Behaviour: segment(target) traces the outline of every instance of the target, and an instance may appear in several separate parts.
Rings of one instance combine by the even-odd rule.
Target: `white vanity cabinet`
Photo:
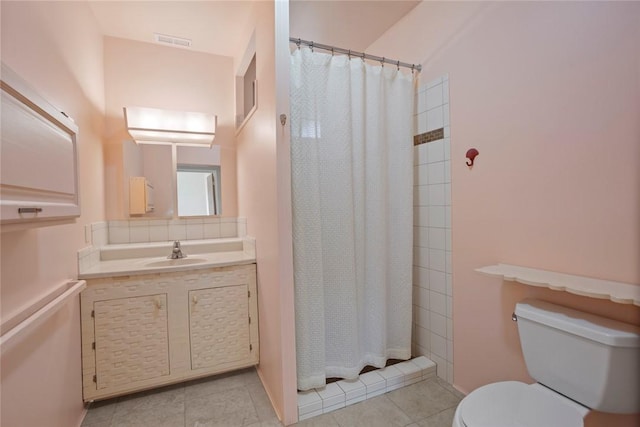
[[[256,281],[256,264],[249,264],[216,268],[92,279],[87,279],[87,287],[81,294],[83,393],[85,401],[107,398],[177,382],[256,365],[259,357]]]
[[[78,194],[76,137],[79,130],[74,122],[43,98],[6,65],[2,64],[1,83],[1,99],[0,186],[0,220],[3,224],[12,223],[39,222],[54,220],[67,220],[81,215]]]

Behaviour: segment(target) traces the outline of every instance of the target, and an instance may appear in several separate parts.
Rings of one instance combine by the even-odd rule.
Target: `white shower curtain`
[[[382,368],[388,358],[409,359],[411,352],[412,282],[412,210],[413,160],[412,131],[413,109],[413,78],[391,66],[371,66],[358,59],[313,52],[306,47],[292,52],[291,87],[291,140],[294,266],[298,388],[302,390],[323,386],[327,377],[355,378],[366,364]]]

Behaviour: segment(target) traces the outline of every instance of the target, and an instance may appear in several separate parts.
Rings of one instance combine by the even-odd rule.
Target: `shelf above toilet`
[[[507,281],[513,281],[532,286],[543,287],[558,291],[564,291],[578,295],[601,299],[609,299],[616,303],[640,305],[640,285],[636,285],[554,272],[506,264],[496,264],[475,269],[481,273],[492,276],[501,277]]]

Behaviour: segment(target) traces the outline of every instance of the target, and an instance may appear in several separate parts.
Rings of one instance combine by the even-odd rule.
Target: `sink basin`
[[[202,263],[208,261],[203,258],[196,258],[186,257],[188,258],[174,259],[168,259],[156,261],[145,263],[145,267],[163,267],[178,266],[196,264]]]

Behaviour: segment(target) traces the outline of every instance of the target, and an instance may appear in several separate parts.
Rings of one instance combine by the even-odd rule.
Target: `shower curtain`
[[[411,352],[412,283],[412,236],[413,156],[412,135],[413,113],[413,78],[391,66],[371,66],[360,59],[314,52],[306,47],[292,52],[291,85],[291,148],[296,335],[298,389],[303,390],[324,386],[326,377],[356,378],[364,365],[383,367],[388,358],[409,359]]]

